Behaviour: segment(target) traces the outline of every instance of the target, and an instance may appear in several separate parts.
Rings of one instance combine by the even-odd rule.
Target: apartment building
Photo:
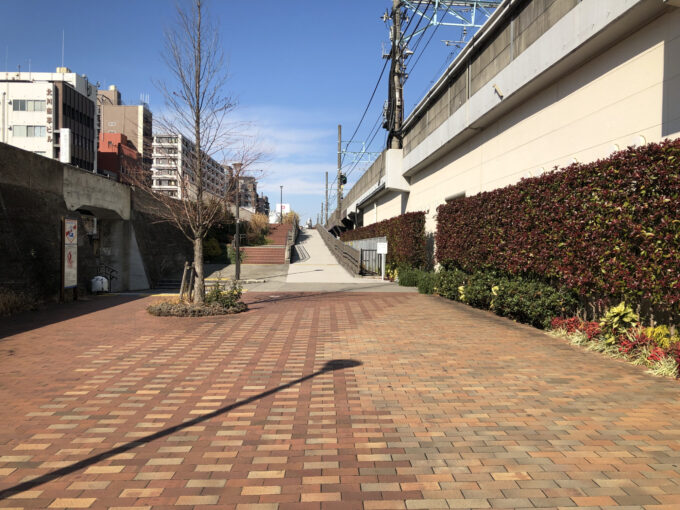
[[[150,172],[153,163],[152,146],[153,140],[152,131],[153,115],[146,104],[128,105],[122,103],[120,91],[112,84],[107,90],[97,90],[98,123],[100,132],[105,133],[119,133],[125,135],[136,151],[142,155],[142,166],[145,171]]]
[[[257,182],[254,176],[241,176],[239,180],[240,182],[240,203],[242,207],[247,209],[254,213],[256,212],[258,199],[257,190]]]
[[[0,74],[0,141],[32,152],[89,170],[96,171],[98,128],[95,117],[96,93],[97,87],[90,83],[85,75],[79,75],[64,67],[58,67],[55,73],[33,72],[5,72]]]
[[[147,176],[142,163],[142,157],[125,135],[118,133],[104,133],[100,132],[99,137],[98,160],[98,173],[103,174],[120,182],[131,183],[136,183],[140,181],[145,181]]]
[[[269,201],[268,197],[263,194],[262,192],[261,196],[258,196],[257,199],[256,212],[262,214],[269,216],[270,212],[270,208]]]
[[[193,165],[197,152],[195,144],[182,135],[168,134],[158,134],[153,137],[152,149],[153,159],[152,173],[153,189],[179,199],[190,197],[195,194],[196,180],[193,169]],[[227,183],[227,176],[222,166],[207,155],[204,159],[203,184],[204,191],[220,198],[224,197]]]

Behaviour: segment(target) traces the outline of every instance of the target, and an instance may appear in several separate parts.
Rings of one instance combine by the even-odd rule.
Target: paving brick
[[[680,502],[680,474],[677,382],[649,377],[643,370],[575,348],[533,329],[443,299],[413,294],[245,294],[252,310],[235,316],[189,319],[151,318],[143,309],[151,300],[107,296],[72,305],[90,311],[68,318],[50,317],[51,309],[40,313],[41,329],[13,324],[0,349],[0,492],[23,483],[22,492],[0,500],[0,507],[43,508],[167,508],[284,509],[527,508],[675,508]],[[330,360],[355,359],[358,364],[324,372],[323,366]],[[92,324],[107,324],[93,336]],[[68,467],[82,461],[72,473]]]

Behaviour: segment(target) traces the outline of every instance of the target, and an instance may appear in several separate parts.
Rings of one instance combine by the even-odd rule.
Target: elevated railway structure
[[[411,211],[427,211],[426,230],[434,232],[437,206],[448,201],[502,187],[574,162],[592,161],[626,147],[680,136],[680,0],[504,0],[403,122],[401,135],[402,147],[385,149],[342,199],[338,208],[329,217],[327,229],[337,231],[367,225]]]

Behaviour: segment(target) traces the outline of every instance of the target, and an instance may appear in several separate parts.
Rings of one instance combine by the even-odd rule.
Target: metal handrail
[[[333,236],[321,225],[317,225],[316,228],[320,234],[326,245],[339,263],[354,275],[359,275],[361,271],[361,253],[357,250],[345,244],[341,241]]]

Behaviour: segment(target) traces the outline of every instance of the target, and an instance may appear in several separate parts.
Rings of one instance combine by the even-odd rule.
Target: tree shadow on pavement
[[[249,404],[323,374],[354,367],[361,366],[362,362],[350,359],[338,359],[329,361],[320,370],[245,399],[226,406],[206,414],[124,444],[117,447],[76,462],[70,465],[53,471],[5,489],[0,490],[0,500],[4,500],[16,494],[30,490],[49,482],[88,467],[105,460],[151,442],[168,436],[204,422],[238,408]]]
[[[99,296],[90,296],[86,299],[68,303],[48,303],[43,305],[36,310],[24,312],[10,317],[0,317],[0,339],[10,336],[64,321],[137,300],[147,296],[143,294],[109,295],[104,294]]]

